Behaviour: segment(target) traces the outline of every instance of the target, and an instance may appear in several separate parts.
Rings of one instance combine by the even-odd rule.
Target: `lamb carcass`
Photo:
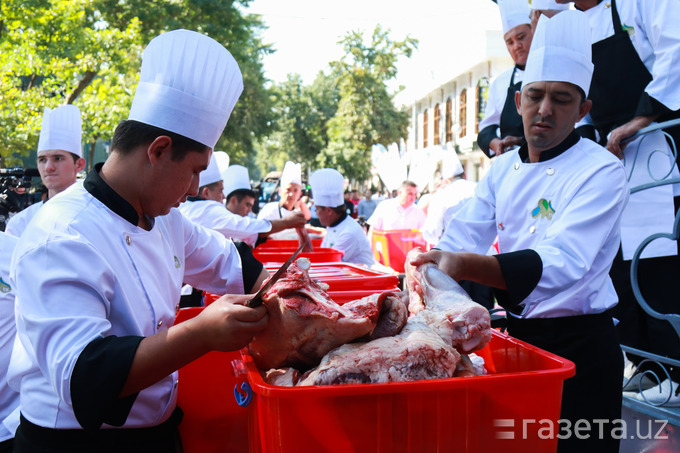
[[[426,324],[437,330],[439,334],[461,353],[467,354],[483,348],[491,338],[490,317],[488,310],[470,299],[467,293],[449,276],[440,270],[433,263],[427,263],[416,268],[410,265],[410,260],[419,254],[423,253],[420,248],[415,248],[408,253],[406,259],[406,279],[410,294],[409,310]],[[419,284],[423,291],[423,299],[412,289],[415,282]]]
[[[327,285],[310,278],[308,272],[311,263],[305,258],[300,258],[290,266],[286,273],[262,298],[270,317],[267,329],[252,340],[248,348],[255,363],[262,370],[291,366],[304,370],[317,365],[323,356],[332,349],[360,338],[375,338],[380,335],[392,335],[401,330],[408,316],[405,300],[398,294],[391,292],[377,294],[341,305],[333,301],[326,291]]]

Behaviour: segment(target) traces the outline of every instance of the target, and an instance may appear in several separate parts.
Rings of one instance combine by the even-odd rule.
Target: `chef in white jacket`
[[[37,150],[37,165],[42,182],[48,190],[48,200],[75,183],[78,173],[84,169],[86,162],[82,155],[81,134],[81,119],[80,110],[75,105],[69,104],[52,109],[46,107],[43,114]],[[5,230],[8,234],[18,237],[22,234],[28,223],[45,202],[39,202],[33,204],[11,217],[6,226]]]
[[[671,151],[662,132],[657,131],[623,144],[624,140],[634,135],[638,130],[654,123],[680,117],[680,17],[680,2],[673,0],[580,0],[573,3],[589,19],[595,69],[589,97],[593,100],[592,122],[602,138],[601,144],[623,159],[630,188],[663,179],[667,176],[675,178],[680,176]],[[680,195],[678,186],[667,185],[633,193],[621,221],[621,249],[614,262],[611,273],[620,301],[615,314],[620,321],[618,328],[623,344],[678,359],[677,335],[668,322],[650,317],[638,304],[631,287],[630,276],[631,261],[636,249],[645,238],[655,233],[672,233]],[[662,313],[680,313],[676,300],[680,287],[680,262],[677,240],[654,240],[643,251],[637,275],[642,294],[653,309]],[[680,406],[680,369],[672,367],[669,371],[672,379],[646,392],[647,399],[653,403]],[[680,134],[677,127],[668,131],[674,135],[676,148],[680,143]],[[630,357],[635,362],[642,360]]]
[[[199,174],[208,166],[213,149],[244,86],[237,63],[222,45],[200,33],[175,29],[153,39],[144,50],[140,77],[128,118],[116,127],[108,160],[90,173],[84,183],[74,185],[44,206],[19,240],[12,259],[11,279],[16,291],[17,344],[10,365],[9,382],[21,395],[21,421],[15,436],[15,451],[78,451],[181,452],[177,427],[183,415],[177,405],[177,369],[212,350],[239,350],[267,324],[266,309],[244,307],[247,296],[225,295],[191,320],[173,326],[182,281],[215,293],[243,294],[248,263],[242,263],[231,241],[218,233],[192,223],[173,207],[198,192]]]
[[[492,82],[490,86],[483,120],[479,124],[479,132],[477,142],[484,153],[491,158],[521,144],[523,140],[523,132],[522,121],[514,106],[514,94],[520,89],[523,78],[526,62],[532,40],[533,33],[530,23],[530,8],[527,0],[498,0],[505,42],[507,49],[515,64],[514,67],[498,75]]]
[[[322,241],[321,247],[335,248],[344,252],[342,261],[350,263],[363,264],[370,267],[376,263],[370,244],[362,227],[352,217],[348,216],[346,211],[343,191],[345,182],[344,177],[335,169],[324,168],[316,171],[311,175],[310,182],[318,216],[322,225],[326,227],[326,233]]]
[[[610,310],[618,301],[608,272],[620,241],[618,225],[628,197],[628,190],[622,163],[604,148],[575,134],[574,124],[588,112],[591,103],[586,100],[592,74],[588,24],[581,12],[565,11],[549,19],[543,17],[539,20],[527,64],[522,90],[516,97],[517,108],[523,119],[527,144],[496,159],[486,176],[478,183],[475,195],[453,218],[436,250],[426,253],[412,264],[432,261],[456,279],[477,281],[495,288],[498,302],[508,311],[508,330],[511,335],[571,360],[576,363],[576,376],[564,382],[561,418],[572,427],[577,420],[586,420],[593,429],[586,440],[573,435],[559,441],[559,452],[618,452],[618,440],[612,437],[611,425],[604,422],[603,431],[595,429],[597,421],[620,419],[623,360]],[[497,234],[500,254],[493,256],[485,254]]]
[[[301,212],[307,221],[312,217],[308,207],[302,199],[302,179],[301,164],[287,161],[282,171],[278,193],[280,197],[279,201],[267,203],[258,214],[258,219],[266,219],[270,220],[283,219],[293,215],[297,212]],[[272,239],[287,239],[296,238],[297,234],[291,230],[275,233],[269,236]]]
[[[12,453],[14,433],[19,421],[19,393],[10,387],[7,382],[7,373],[16,333],[16,328],[14,315],[15,293],[9,279],[11,257],[18,239],[4,232],[0,232],[0,271],[0,422],[0,453]]]

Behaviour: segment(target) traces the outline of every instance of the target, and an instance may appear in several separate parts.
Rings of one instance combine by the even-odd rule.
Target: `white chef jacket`
[[[14,437],[14,433],[19,420],[18,412],[14,412],[19,406],[19,394],[7,384],[7,372],[16,332],[14,312],[15,293],[9,279],[11,257],[17,241],[15,237],[0,231],[0,279],[0,420],[4,420],[11,429],[5,426],[4,422],[0,424],[0,442]],[[12,417],[13,421],[7,420]]]
[[[576,144],[547,160],[535,163],[523,162],[521,151],[526,154],[526,147],[499,156],[483,179],[478,184],[474,195],[451,220],[437,248],[449,251],[464,251],[486,254],[497,234],[500,254],[530,249],[539,255],[543,270],[536,285],[520,304],[523,318],[556,317],[601,313],[615,305],[618,299],[608,273],[619,246],[619,220],[628,197],[623,165],[614,155],[588,139],[580,139],[573,133],[562,145],[567,145],[569,140]],[[509,292],[514,278],[524,278],[519,268],[511,278],[504,272]]]
[[[377,230],[415,229],[420,229],[424,225],[426,217],[423,211],[415,203],[404,209],[400,204],[398,198],[393,198],[379,203],[372,216],[368,219],[367,223]]]
[[[16,288],[16,310],[19,347],[12,355],[9,377],[10,385],[21,392],[21,413],[33,424],[51,428],[80,428],[83,422],[95,427],[112,428],[106,414],[96,414],[96,419],[82,417],[83,403],[87,413],[107,391],[117,397],[115,386],[123,387],[139,340],[173,326],[183,281],[215,293],[244,293],[240,258],[233,244],[220,234],[197,225],[185,218],[175,209],[165,216],[157,217],[151,230],[147,231],[132,223],[131,218],[137,219],[135,210],[108,186],[95,192],[89,175],[84,184],[77,183],[46,204],[38,213],[19,240],[13,257],[11,279]],[[167,420],[175,408],[177,396],[177,371],[139,393],[135,397],[111,400],[117,423],[126,428],[153,426]],[[77,362],[90,346],[98,342],[106,343],[109,348],[124,343],[127,347],[133,339],[134,348],[124,347],[110,352],[92,366],[77,367]],[[80,416],[77,421],[75,411],[80,407]]]
[[[634,47],[641,60],[653,78],[644,91],[673,111],[680,107],[680,74],[677,67],[680,60],[680,4],[677,0],[617,0],[616,4],[622,25],[627,29]],[[650,235],[662,232],[672,233],[675,217],[672,196],[680,194],[680,187],[663,186],[652,189],[647,189],[632,195],[621,221],[621,230],[623,259],[630,260],[639,244]],[[661,132],[656,132],[645,138],[628,143],[624,150],[624,163],[631,188],[664,177],[675,178],[680,176],[670,150]],[[614,29],[610,2],[604,1],[584,12],[590,23],[592,44],[614,35]],[[642,258],[677,255],[676,242],[664,239],[654,241],[643,251]]]
[[[27,207],[10,218],[6,225],[5,232],[15,237],[19,237],[23,232],[28,224],[42,206],[43,206],[44,202],[38,202]]]
[[[268,203],[264,206],[262,208],[258,214],[257,219],[272,220],[282,219],[293,215],[296,211],[291,211],[281,206],[278,201]],[[295,229],[287,229],[268,235],[268,239],[280,240],[291,239],[295,239],[298,237]]]
[[[179,210],[184,216],[196,223],[205,227],[222,233],[225,237],[244,242],[254,247],[258,237],[259,233],[264,233],[270,231],[272,226],[269,220],[249,218],[238,215],[231,212],[222,204],[213,200],[198,200],[194,201],[188,201],[180,205]]]
[[[423,237],[428,243],[433,244],[438,243],[446,227],[453,216],[463,205],[463,202],[473,196],[476,183],[460,178],[454,180],[449,184],[436,192],[432,198],[428,210],[426,221],[423,227],[422,232]]]
[[[325,247],[337,249],[344,252],[342,259],[343,262],[359,264],[364,264],[368,266],[375,264],[375,261],[371,247],[365,232],[355,219],[347,215],[346,218],[336,225],[327,227],[326,234],[322,240],[321,247]]]
[[[515,70],[514,80],[514,84],[523,81],[524,70],[514,66],[503,72],[494,78],[489,86],[487,101],[485,108],[484,117],[479,124],[479,130],[481,131],[488,126],[495,125],[499,126],[497,134],[500,139],[500,126],[502,112],[505,104],[508,90],[513,72]],[[491,148],[489,151],[491,155],[495,154]]]

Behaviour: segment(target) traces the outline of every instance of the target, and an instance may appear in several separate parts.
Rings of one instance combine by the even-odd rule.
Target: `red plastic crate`
[[[299,257],[307,257],[312,263],[333,262],[340,262],[345,252],[331,248],[322,248],[320,247],[311,252],[304,252],[300,253]],[[263,263],[283,263],[292,255],[295,250],[279,250],[275,249],[271,250],[267,249],[261,252],[259,248],[255,248],[253,252],[254,257]]]
[[[178,405],[185,413],[179,428],[185,453],[219,453],[227,451],[236,453],[249,452],[248,425],[248,409],[235,403],[234,388],[243,379],[237,379],[233,370],[232,361],[241,364],[241,351],[225,352],[213,351],[179,369],[178,392]],[[198,315],[204,307],[181,308],[176,315],[175,324],[179,323]]]
[[[380,263],[393,269],[398,272],[403,273],[406,256],[409,251],[416,247],[420,247],[424,250],[427,250],[427,244],[419,230],[415,229],[405,229],[401,230],[373,230],[371,240],[371,244],[375,259]]]
[[[257,246],[257,250],[268,249],[292,249],[293,251],[297,249],[299,245],[299,241],[296,239],[286,240],[282,240],[268,239],[267,241]],[[321,247],[322,238],[311,238],[311,241],[313,248]]]
[[[396,275],[388,274],[372,270],[365,267],[349,263],[335,263],[313,263],[309,271],[310,277],[325,283],[329,285],[329,290],[334,291],[357,290],[380,290],[397,287],[400,281]],[[274,273],[280,266],[275,264],[268,264],[265,266],[270,273]]]
[[[377,292],[390,291],[399,291],[398,287],[387,287],[389,288],[375,289],[364,289],[340,291],[335,291],[329,290],[328,293],[332,300],[339,304],[343,304],[351,301],[360,299]],[[217,299],[222,296],[206,292],[203,293],[203,304],[207,306],[217,300]]]
[[[555,452],[557,439],[540,439],[538,420],[559,420],[563,380],[574,375],[574,363],[502,334],[494,330],[491,342],[480,353],[496,373],[483,376],[394,383],[299,387],[279,387],[266,384],[246,351],[241,352],[248,376],[240,376],[249,383],[254,395],[248,409],[251,452],[343,452],[376,453],[410,452],[527,453]],[[524,436],[522,420],[535,420],[528,424]]]

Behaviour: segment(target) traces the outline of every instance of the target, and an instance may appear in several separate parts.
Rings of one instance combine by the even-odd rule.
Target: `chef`
[[[522,143],[523,135],[522,119],[518,114],[514,104],[515,92],[520,90],[527,58],[531,44],[533,33],[530,23],[530,8],[527,0],[497,0],[501,16],[505,44],[516,66],[497,76],[490,85],[488,95],[484,118],[480,123],[477,141],[483,152],[490,158],[494,157]]]
[[[53,197],[75,183],[78,173],[84,169],[86,163],[82,155],[81,134],[81,117],[79,109],[74,104],[60,106],[55,109],[45,108],[43,115],[37,150],[37,166],[43,183],[48,190],[48,199]],[[5,230],[8,234],[18,237],[25,229],[28,223],[39,209],[43,206],[44,202],[32,204],[9,219]]]
[[[574,2],[576,8],[582,10],[589,20],[594,64],[595,68],[590,93],[593,104],[591,112],[592,121],[601,138],[601,143],[623,160],[631,188],[669,177],[676,178],[680,176],[663,132],[657,131],[627,143],[623,142],[648,125],[678,117],[680,106],[680,75],[677,64],[680,59],[680,32],[677,25],[680,20],[680,2],[669,0],[590,0]],[[667,185],[633,193],[621,221],[621,248],[613,264],[611,273],[620,301],[614,315],[621,321],[617,327],[623,344],[680,360],[676,344],[677,335],[668,322],[651,318],[639,305],[632,291],[630,279],[631,260],[637,248],[644,239],[653,234],[673,232],[680,191],[678,186]],[[643,252],[636,275],[643,295],[652,308],[661,313],[679,313],[675,300],[680,289],[677,277],[680,271],[677,240],[654,240]],[[671,379],[664,382],[660,392],[658,386],[645,393],[649,402],[663,404],[670,397],[669,405],[680,405],[680,369],[670,368]],[[675,145],[679,145],[676,127]],[[631,357],[637,364],[642,359]]]
[[[348,215],[345,209],[343,190],[345,182],[344,177],[335,169],[324,168],[316,171],[311,175],[310,182],[319,219],[322,225],[326,227],[326,233],[322,241],[321,247],[335,248],[344,252],[342,261],[350,263],[363,264],[370,267],[375,264],[373,253],[369,242],[363,229],[356,220]]]
[[[201,173],[200,180],[199,194],[195,197],[191,197],[184,203],[179,208],[184,216],[201,225],[219,232],[226,237],[253,247],[259,235],[265,236],[289,228],[303,227],[306,222],[303,213],[295,213],[282,219],[269,220],[265,219],[256,219],[234,214],[223,205],[226,179],[230,196],[236,189],[234,183],[245,184],[241,175],[237,175],[233,168],[238,167],[245,169],[247,179],[247,168],[239,166],[233,166],[226,169],[224,179],[215,160],[212,158],[208,168]],[[234,199],[232,195],[228,200],[233,202]],[[245,179],[249,190],[249,180]]]
[[[497,301],[508,311],[508,330],[511,335],[573,361],[576,365],[576,376],[564,382],[560,430],[582,419],[595,426],[598,420],[620,419],[623,360],[610,310],[618,301],[608,272],[620,241],[618,226],[628,195],[624,169],[620,161],[605,149],[575,133],[573,125],[587,113],[591,103],[586,98],[593,73],[587,20],[581,12],[565,11],[549,19],[543,17],[539,20],[527,64],[522,90],[516,96],[517,108],[523,119],[527,144],[498,158],[478,185],[474,197],[454,216],[437,248],[411,263],[433,262],[457,280],[473,280],[496,288]],[[618,452],[618,440],[612,438],[612,426],[604,422],[603,431],[592,430],[588,439],[580,439],[573,434],[559,441],[559,452]],[[500,254],[493,256],[485,254],[497,234]]]
[[[200,33],[176,29],[154,38],[144,50],[140,76],[128,118],[115,129],[108,159],[94,168],[82,185],[74,185],[43,206],[19,240],[12,260],[11,281],[16,290],[17,344],[11,358],[9,384],[20,392],[21,420],[14,441],[15,451],[71,452],[76,451],[171,452],[182,451],[177,428],[183,414],[177,406],[177,369],[212,350],[230,351],[242,348],[267,325],[266,309],[244,307],[247,296],[226,295],[207,307],[196,317],[173,327],[182,282],[216,293],[243,294],[249,264],[241,261],[233,243],[218,233],[192,223],[175,208],[189,196],[197,195],[200,172],[208,167],[213,149],[244,86],[237,63],[222,45]]]
[[[9,279],[10,270],[10,259],[18,239],[4,232],[0,232],[0,282],[0,422],[0,453],[12,453],[14,433],[19,421],[19,394],[7,384],[7,372],[16,332],[14,317],[15,293]]]
[[[302,199],[302,185],[301,164],[287,161],[284,166],[280,180],[280,185],[278,192],[280,199],[278,202],[271,202],[262,207],[258,215],[258,219],[266,219],[270,220],[283,219],[294,214],[296,212],[302,212],[306,220],[310,220],[311,216],[309,209]],[[288,239],[298,237],[290,232],[280,232],[268,236],[272,239]]]

